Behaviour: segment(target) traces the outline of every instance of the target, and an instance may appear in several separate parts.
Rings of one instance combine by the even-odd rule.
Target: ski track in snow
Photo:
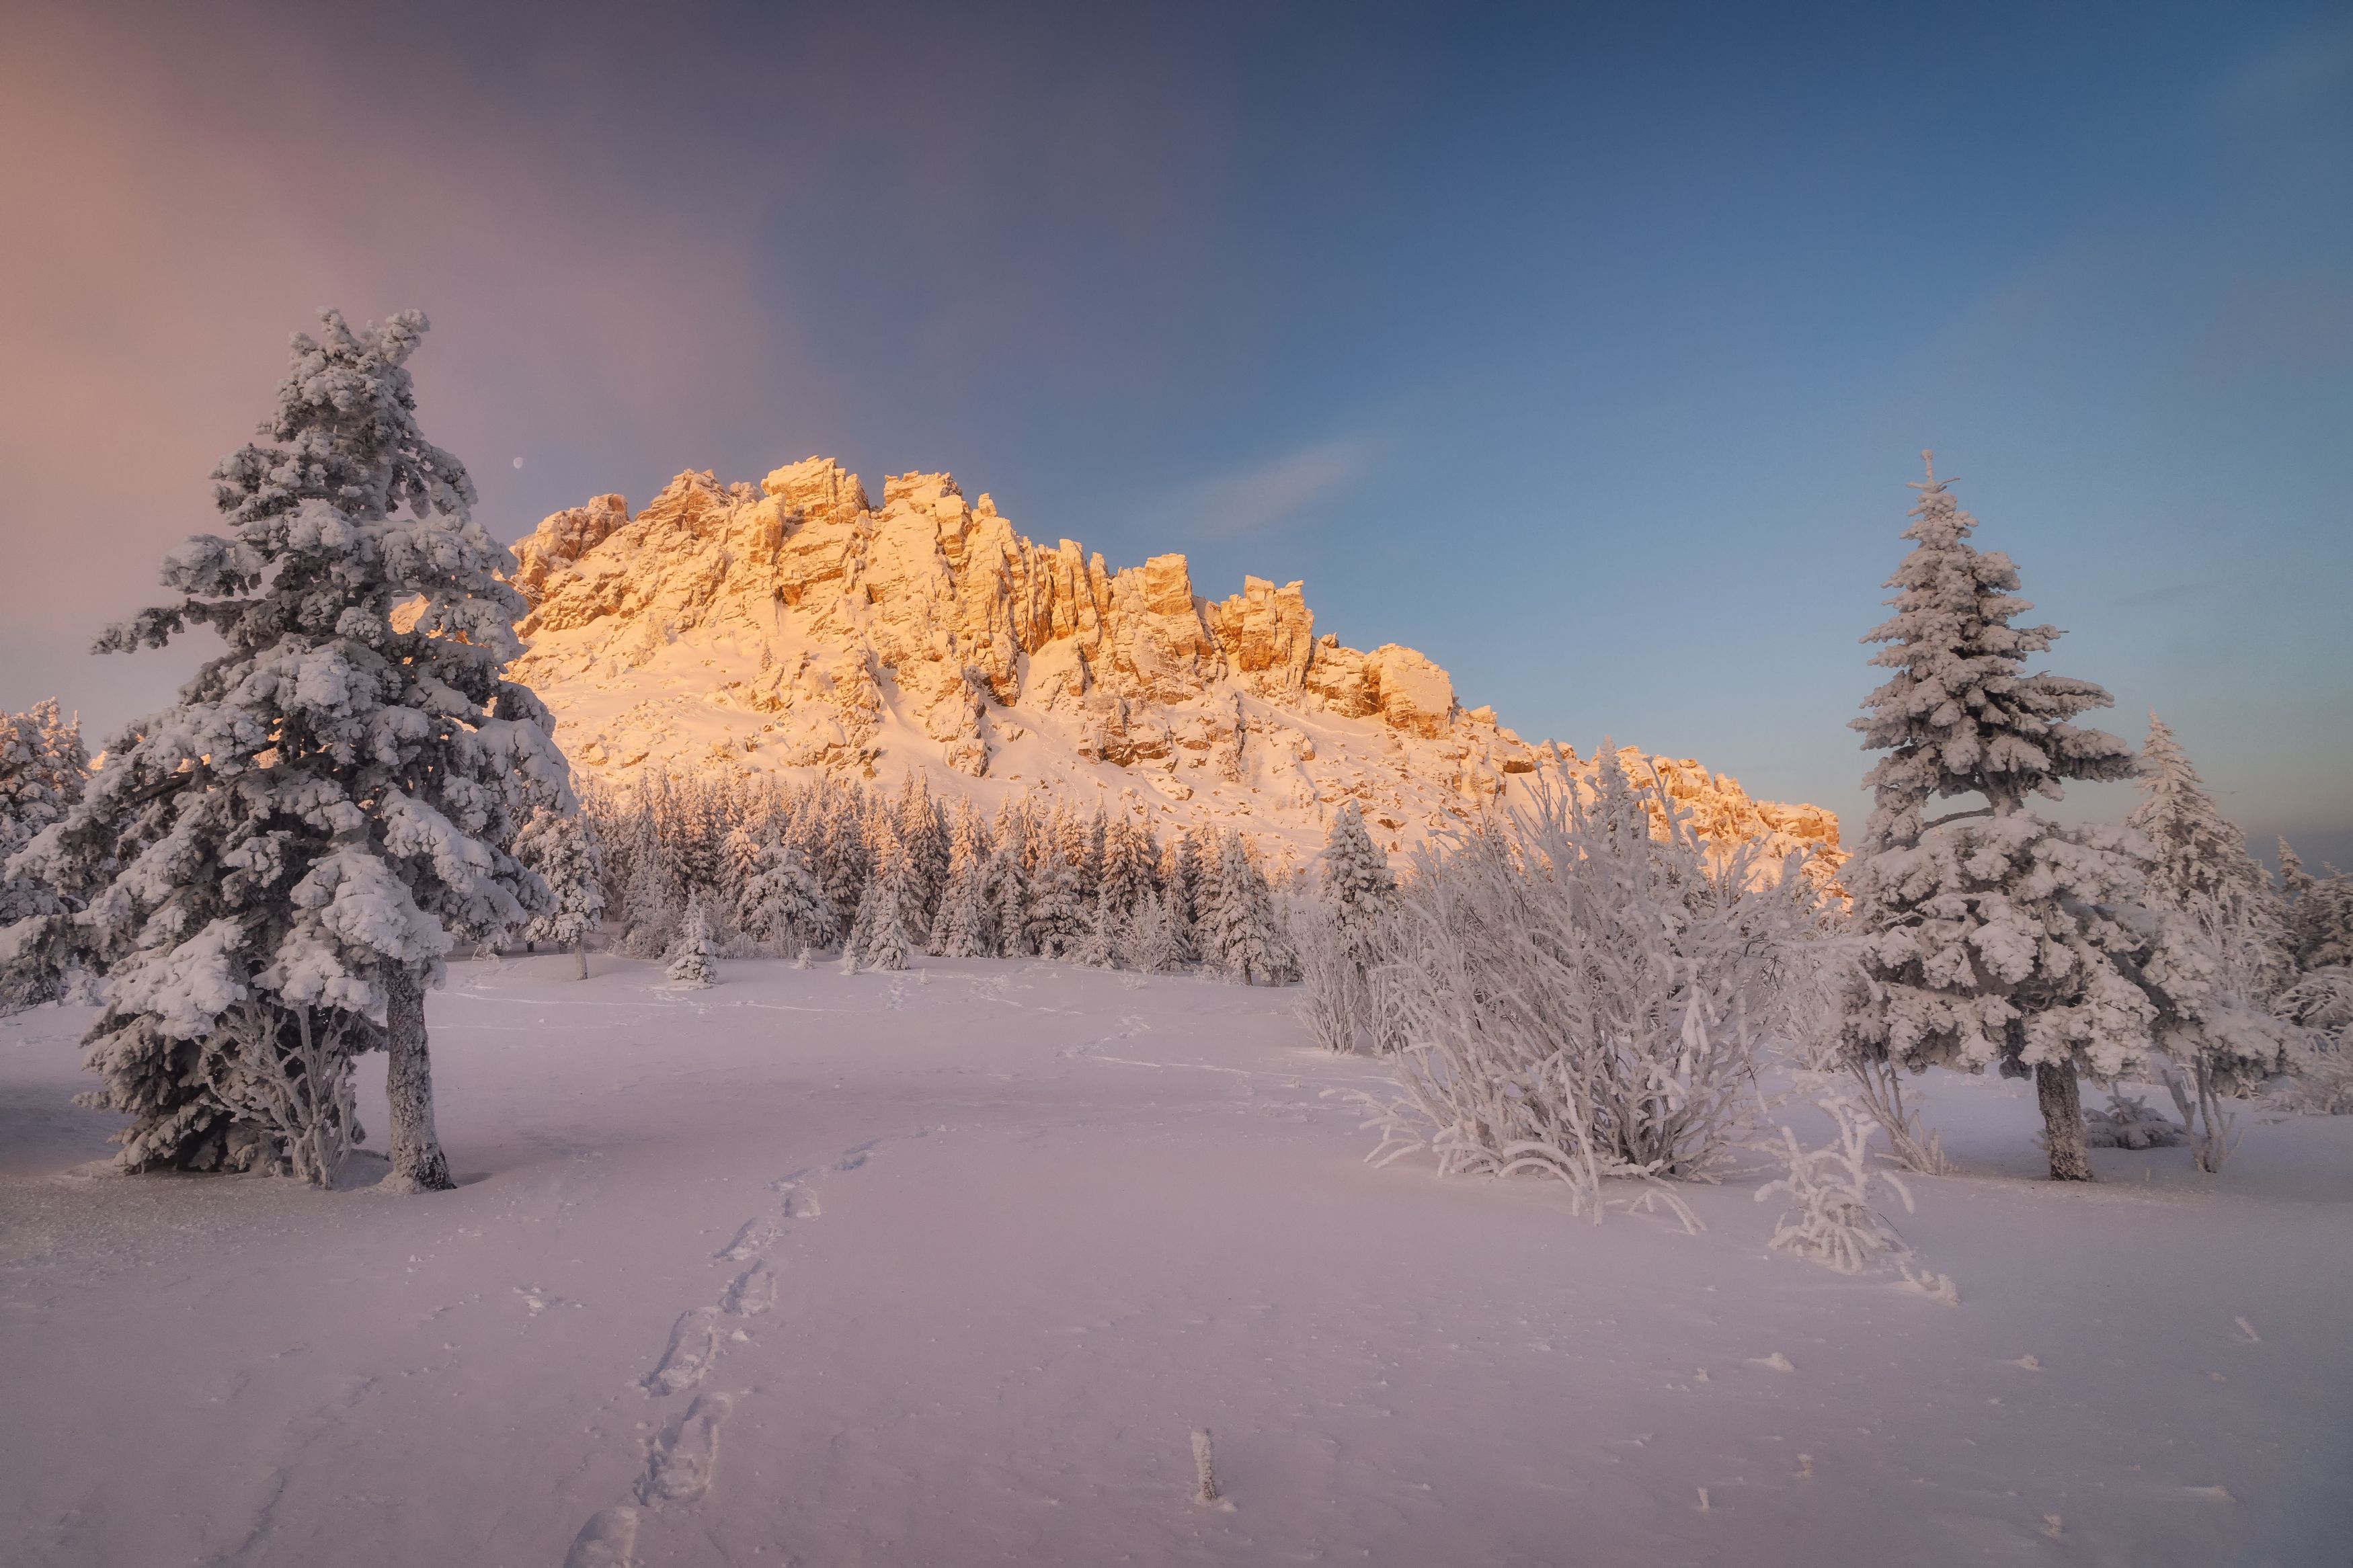
[[[775,1211],[747,1217],[729,1246],[712,1258],[750,1265],[728,1282],[714,1304],[691,1306],[679,1315],[654,1370],[639,1384],[652,1399],[671,1397],[701,1387],[730,1343],[749,1338],[740,1330],[723,1334],[723,1319],[757,1317],[774,1308],[778,1270],[770,1252],[795,1221],[813,1219],[823,1212],[809,1184],[813,1171],[805,1168],[765,1184],[779,1201]],[[631,1568],[641,1506],[660,1512],[698,1506],[711,1491],[716,1474],[721,1431],[743,1394],[701,1393],[652,1438],[629,1501],[600,1510],[584,1523],[567,1551],[562,1568]],[[843,1149],[826,1167],[831,1173],[856,1172],[889,1138],[877,1138]]]

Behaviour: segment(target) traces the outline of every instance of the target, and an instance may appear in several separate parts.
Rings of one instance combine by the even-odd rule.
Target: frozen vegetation
[[[575,785],[515,629],[541,616],[498,569],[461,464],[423,439],[407,371],[422,317],[352,331],[336,316],[296,343],[277,412],[214,476],[227,533],[195,538],[164,563],[173,600],[106,634],[101,650],[163,645],[197,626],[222,639],[171,709],[126,728],[95,768],[54,702],[0,723],[0,1362],[14,1415],[0,1447],[0,1533],[24,1563],[709,1563],[1851,1561],[2309,1562],[2341,1549],[2353,1209],[2353,878],[2256,862],[2161,721],[2140,749],[2081,721],[2108,693],[2028,663],[2056,641],[1934,470],[1921,482],[1861,720],[1875,808],[1853,856],[1656,758],[1522,746],[1397,855],[1353,795],[1289,795],[1283,832],[1323,825],[1307,864],[1246,817],[1034,780],[934,794],[926,769],[639,766]],[[2063,826],[2038,810],[2072,782],[2130,780],[2141,798],[2121,823]],[[1398,676],[1389,724],[1452,735],[1454,710]],[[993,753],[955,728],[934,738],[967,784]],[[1244,710],[1230,691],[1226,782],[1246,791]],[[553,582],[544,527],[521,576]],[[1271,624],[1233,611],[1235,656]]]

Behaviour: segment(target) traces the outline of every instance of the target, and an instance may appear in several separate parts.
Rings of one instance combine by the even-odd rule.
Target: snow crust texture
[[[1069,539],[1050,549],[1020,535],[985,494],[971,502],[946,473],[890,477],[876,508],[857,477],[826,458],[777,468],[757,486],[683,472],[635,516],[617,494],[552,515],[516,546],[513,582],[532,602],[512,677],[533,687],[559,716],[558,740],[581,771],[619,784],[647,770],[818,770],[862,778],[922,769],[945,786],[994,798],[982,780],[1124,793],[1182,823],[1248,819],[1256,832],[1314,843],[1333,809],[1354,801],[1388,852],[1467,819],[1546,772],[1590,773],[1591,760],[1525,742],[1486,708],[1463,709],[1447,672],[1417,650],[1391,644],[1364,652],[1316,633],[1301,585],[1246,577],[1242,592],[1219,601],[1198,595],[1181,553],[1115,572]],[[1692,759],[1648,758],[1712,840],[1769,836],[1773,851],[1837,846],[1836,817],[1816,807],[1760,802]]]

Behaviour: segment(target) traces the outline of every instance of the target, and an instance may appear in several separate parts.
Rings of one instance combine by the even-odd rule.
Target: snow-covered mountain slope
[[[1245,578],[1244,592],[1218,602],[1197,594],[1182,554],[1113,573],[1071,540],[1049,550],[1018,534],[985,494],[971,503],[945,473],[891,477],[877,510],[854,474],[815,457],[749,484],[723,485],[709,472],[681,474],[634,518],[617,494],[553,515],[516,547],[516,582],[534,605],[522,627],[529,650],[512,671],[551,703],[575,768],[619,783],[645,769],[833,770],[864,777],[926,770],[936,787],[984,798],[1038,785],[1143,805],[1166,823],[1240,826],[1278,847],[1319,844],[1329,812],[1353,797],[1393,852],[1547,777],[1591,772],[1592,759],[1525,742],[1486,708],[1462,709],[1446,671],[1416,650],[1390,644],[1366,653],[1317,636],[1300,586]],[[1714,838],[1777,835],[1781,847],[1836,849],[1837,819],[1820,808],[1752,801],[1735,781],[1690,761],[1627,754],[1656,769]]]

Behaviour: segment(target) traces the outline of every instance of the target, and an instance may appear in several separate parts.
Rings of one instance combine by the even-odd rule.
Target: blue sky
[[[1858,812],[1863,759],[1843,725],[1873,679],[1854,638],[1873,622],[1925,446],[2065,637],[2051,663],[2110,687],[2126,735],[2158,709],[2244,826],[2353,864],[2353,524],[2339,472],[2353,449],[2353,21],[2339,5],[1491,8],[1353,5],[541,9],[210,10],[23,5],[0,24],[0,203],[39,241],[0,257],[0,543],[17,565],[0,633],[0,704],[56,693],[105,728],[163,699],[185,661],[83,657],[98,626],[145,601],[162,548],[208,521],[204,471],[267,406],[287,334],[323,302],[361,317],[421,305],[437,328],[416,364],[427,428],[475,467],[485,522],[504,538],[597,491],[643,500],[683,467],[740,479],[819,451],[863,473],[948,468],[1038,538],[1076,537],[1119,565],[1182,549],[1203,593],[1303,577],[1324,631],[1422,647],[1524,733],[1696,755],[1762,794]],[[2114,785],[2081,809],[2120,814]]]

